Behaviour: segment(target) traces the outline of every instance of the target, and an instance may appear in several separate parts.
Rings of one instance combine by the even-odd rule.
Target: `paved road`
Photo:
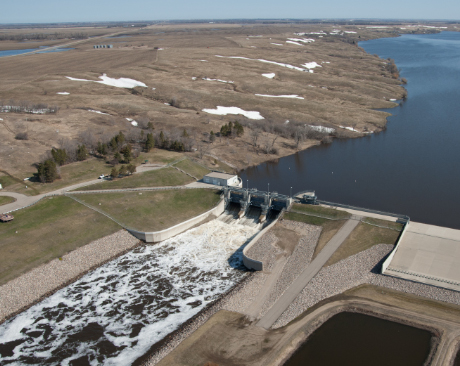
[[[352,218],[348,220],[330,241],[326,244],[322,250],[310,264],[296,279],[263,317],[259,321],[256,325],[264,328],[269,329],[311,280],[320,270],[328,260],[360,222],[361,216],[352,216]]]

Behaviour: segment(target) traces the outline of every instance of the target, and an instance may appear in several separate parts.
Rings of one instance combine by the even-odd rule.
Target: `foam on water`
[[[94,365],[128,365],[148,351],[150,347],[170,333],[237,282],[244,275],[241,257],[242,245],[258,231],[254,228],[241,225],[230,225],[218,220],[214,220],[159,244],[140,247],[99,268],[0,326],[0,346],[2,364],[31,364],[70,365],[74,359]]]

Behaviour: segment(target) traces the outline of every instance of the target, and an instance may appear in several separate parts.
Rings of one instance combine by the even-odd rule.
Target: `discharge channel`
[[[258,230],[252,227],[235,224],[230,225],[218,220],[214,220],[158,244],[142,246],[106,264],[19,315],[0,325],[0,359],[2,365],[40,365],[129,365],[149,350],[152,346],[193,316],[244,277],[245,271],[242,262],[242,247]]]

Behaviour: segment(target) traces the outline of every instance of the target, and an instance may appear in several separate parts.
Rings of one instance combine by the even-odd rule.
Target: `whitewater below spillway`
[[[152,346],[193,316],[244,277],[245,271],[242,262],[242,248],[247,241],[257,233],[257,229],[237,224],[230,225],[218,220],[214,220],[158,244],[142,246],[102,266],[0,326],[0,364],[63,365],[83,364],[98,365],[129,365],[149,350]]]

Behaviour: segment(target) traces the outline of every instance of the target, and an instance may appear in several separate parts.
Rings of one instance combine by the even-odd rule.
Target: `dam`
[[[273,221],[284,210],[289,208],[293,201],[292,197],[274,192],[270,192],[260,191],[254,188],[252,189],[227,186],[223,188],[224,201],[227,213],[232,215],[234,219],[239,219],[243,222],[253,222],[255,225]]]

